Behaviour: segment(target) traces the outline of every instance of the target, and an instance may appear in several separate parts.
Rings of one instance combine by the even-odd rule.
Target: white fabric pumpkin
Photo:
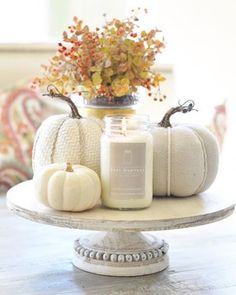
[[[171,196],[185,197],[200,193],[208,189],[213,182],[217,174],[219,158],[218,144],[214,136],[204,127],[196,125],[179,125],[171,126],[169,120],[170,116],[176,112],[184,112],[191,111],[193,104],[191,103],[190,107],[183,106],[183,105],[176,108],[173,108],[168,112],[160,123],[152,128],[151,132],[153,136],[154,151],[153,184],[153,194],[159,196]]]
[[[36,197],[40,202],[46,206],[56,210],[67,211],[73,211],[78,212],[93,208],[97,203],[100,198],[101,192],[101,186],[99,177],[94,171],[86,167],[79,165],[71,165],[70,163],[64,164],[57,164],[52,164],[45,167],[39,173],[35,175],[33,180],[35,189]]]
[[[69,97],[62,96],[61,98],[71,105],[72,115],[59,115],[51,116],[42,123],[36,134],[33,148],[32,161],[33,169],[34,173],[38,173],[42,167],[52,163],[60,163],[69,162],[73,164],[81,164],[93,170],[100,175],[100,139],[102,132],[102,121],[94,118],[81,118],[76,107]]]

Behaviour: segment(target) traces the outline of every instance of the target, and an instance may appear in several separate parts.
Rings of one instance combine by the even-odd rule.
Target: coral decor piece
[[[31,89],[24,87],[11,90],[7,92],[3,92],[0,96],[0,191],[5,191],[12,186],[21,181],[31,178],[32,174],[31,163],[31,155],[34,135],[38,126],[42,120],[43,115],[42,110],[42,105],[39,97],[37,93]]]
[[[125,105],[134,103],[136,99],[133,95],[137,92],[138,88],[142,87],[146,89],[149,96],[156,100],[162,101],[166,97],[160,94],[160,83],[166,79],[159,73],[152,71],[156,58],[164,47],[164,42],[161,36],[161,31],[155,28],[149,31],[142,30],[138,24],[139,20],[134,10],[128,19],[124,20],[114,19],[110,21],[106,20],[104,26],[93,31],[78,18],[74,16],[73,23],[63,34],[63,42],[59,43],[56,55],[52,57],[49,65],[42,65],[43,72],[43,76],[35,78],[33,85],[47,86],[53,84],[64,95],[70,95],[74,93],[81,95],[89,100],[98,102],[102,105],[107,104],[123,104]]]
[[[225,100],[224,102],[216,106],[215,107],[215,111],[212,120],[209,125],[209,129],[214,133],[217,138],[221,151],[223,148],[223,147],[225,136],[227,132],[228,119],[227,112],[227,105]]]

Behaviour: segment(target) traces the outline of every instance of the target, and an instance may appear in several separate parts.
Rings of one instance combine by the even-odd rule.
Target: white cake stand
[[[60,212],[49,209],[38,203],[35,199],[32,181],[28,181],[11,188],[7,195],[7,204],[9,209],[16,214],[33,221],[63,227],[91,230],[96,231],[89,234],[82,234],[75,242],[73,264],[79,268],[86,271],[98,274],[114,276],[133,276],[144,275],[158,272],[164,269],[168,266],[168,245],[164,240],[160,239],[153,235],[141,233],[147,231],[155,231],[190,227],[214,222],[222,219],[232,214],[234,207],[234,203],[218,192],[209,191],[201,195],[188,198],[154,198],[151,208],[134,211],[122,211],[103,208],[101,206],[86,212],[78,213]]]

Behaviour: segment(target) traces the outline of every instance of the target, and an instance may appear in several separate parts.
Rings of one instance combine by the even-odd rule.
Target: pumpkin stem
[[[72,164],[68,162],[66,163],[66,167],[65,171],[68,172],[73,172],[74,171],[72,167]]]
[[[55,97],[60,99],[66,102],[67,102],[71,109],[71,114],[72,118],[74,118],[81,119],[82,117],[79,113],[77,108],[73,101],[72,102],[71,98],[66,96],[61,93],[60,92],[56,87],[57,86],[52,85],[48,85],[47,89],[48,93],[42,95],[45,96],[49,96],[53,98]]]
[[[165,128],[172,127],[172,125],[170,123],[170,117],[174,114],[178,112],[180,112],[185,113],[190,112],[193,110],[197,111],[198,110],[194,109],[195,104],[193,100],[188,100],[182,104],[181,105],[179,101],[179,106],[170,108],[166,113],[163,118],[158,124],[159,127],[163,127]]]

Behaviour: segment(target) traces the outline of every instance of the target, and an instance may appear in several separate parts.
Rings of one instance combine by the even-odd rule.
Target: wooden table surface
[[[236,294],[236,214],[216,223],[197,227],[156,233],[165,238],[172,245],[169,252],[171,264],[168,269],[160,273],[146,276],[130,278],[101,276],[87,273],[75,268],[71,262],[73,242],[79,235],[79,230],[61,228],[30,222],[14,215],[7,210],[4,196],[0,196],[0,295],[26,295],[95,294],[103,295],[110,294],[118,295],[125,294],[158,294],[162,295],[183,294],[228,294],[232,295]]]

